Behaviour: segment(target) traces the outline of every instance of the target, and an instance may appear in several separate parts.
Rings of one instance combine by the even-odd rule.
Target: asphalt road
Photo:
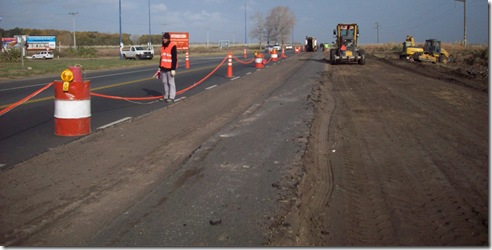
[[[310,59],[315,53],[302,53],[264,69],[196,94],[190,97],[110,128],[98,131],[29,159],[6,171],[0,171],[0,212],[0,242],[5,245],[72,246],[143,245],[148,246],[183,245],[232,246],[239,244],[257,246],[266,244],[278,210],[291,201],[286,192],[297,183],[290,178],[291,171],[299,172],[299,166],[309,132],[309,122],[312,118],[309,99],[315,79],[325,62]],[[137,224],[145,229],[145,234],[134,228]]]
[[[16,164],[57,146],[70,142],[80,137],[73,137],[55,136],[54,131],[54,119],[53,115],[54,107],[53,88],[52,86],[35,97],[5,114],[0,117],[0,170],[4,170],[12,167]],[[150,78],[156,70],[155,66],[140,67],[103,71],[84,72],[84,80],[91,80],[91,91],[107,95],[126,97],[142,97],[162,95],[163,87],[159,80]],[[137,117],[167,105],[157,101],[143,101],[133,102],[97,97],[92,96],[91,101],[91,130],[94,131],[100,128],[129,117]],[[179,61],[176,83],[178,91],[191,85],[207,76],[224,58],[223,56],[215,56],[211,57],[190,57],[190,68],[186,69],[184,60]],[[5,108],[27,96],[55,80],[59,80],[59,75],[49,77],[0,83],[0,107]],[[201,84],[185,93],[177,96],[177,98],[185,98],[204,90],[248,74],[255,71],[254,62],[246,65],[233,60],[233,78],[227,77],[227,61],[217,71]],[[249,61],[254,57],[250,53],[245,60],[239,53],[236,57],[244,61]],[[287,55],[292,55],[293,51],[286,51]]]

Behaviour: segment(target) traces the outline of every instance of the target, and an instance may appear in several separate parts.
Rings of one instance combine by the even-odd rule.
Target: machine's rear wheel
[[[337,52],[333,49],[331,50],[330,51],[330,62],[332,65],[336,64],[335,56],[335,52]]]
[[[358,62],[360,65],[364,65],[365,63],[365,54],[361,54],[361,58]]]
[[[446,64],[448,61],[448,57],[444,56],[446,55],[441,54],[439,58],[439,62],[442,63]]]

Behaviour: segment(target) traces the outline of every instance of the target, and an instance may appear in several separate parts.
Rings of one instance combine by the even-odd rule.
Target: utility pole
[[[245,5],[244,9],[245,7],[245,13],[244,17],[245,23],[245,47],[247,44],[247,14],[246,9],[247,5],[246,7],[246,1],[244,5]]]
[[[374,24],[376,24],[377,34],[377,44],[379,44],[379,28],[382,26],[378,24],[380,23],[378,21]]]
[[[123,46],[122,39],[122,34],[121,17],[121,0],[119,0],[119,32],[120,48],[120,60],[123,60],[122,53]]]
[[[467,39],[466,24],[466,0],[456,0],[454,1],[463,2],[464,4],[464,45],[466,48],[467,43]]]
[[[75,24],[75,15],[79,14],[77,13],[79,12],[69,12],[69,15],[72,15],[73,21],[73,28],[74,44],[74,49],[77,49],[76,42]]]
[[[149,39],[148,46],[150,50],[150,48],[152,43],[151,40],[151,14],[150,9],[151,11],[150,6],[150,0],[148,0],[148,5],[149,21]]]

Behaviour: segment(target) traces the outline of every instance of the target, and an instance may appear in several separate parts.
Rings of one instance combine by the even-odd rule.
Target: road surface
[[[395,63],[369,57],[366,65],[328,65],[322,52],[301,54],[265,69],[203,92],[174,104],[51,150],[0,173],[1,245],[30,246],[423,246],[488,246],[488,93],[460,84],[470,79],[441,80],[418,72],[422,65]]]
[[[18,163],[30,158],[49,149],[72,141],[79,138],[58,136],[54,135],[54,89],[50,87],[24,104],[19,106],[0,117],[0,169],[7,169]],[[162,95],[163,87],[159,80],[151,78],[157,67],[157,60],[154,65],[104,71],[84,71],[83,78],[91,81],[91,91],[100,94],[123,97],[150,97]],[[136,101],[126,101],[92,96],[91,101],[91,130],[95,131],[99,128],[123,119],[137,117],[165,106],[155,102],[158,100]],[[0,86],[0,110],[24,98],[55,80],[60,80],[59,74],[49,77],[9,81],[1,81]],[[186,88],[201,80],[211,72],[226,56],[208,56],[206,57],[191,57],[190,69],[186,69],[184,60],[179,60],[178,74],[176,82],[178,91]],[[191,96],[212,86],[217,86],[231,80],[226,76],[227,62],[223,66],[197,87],[177,97],[184,98]],[[246,64],[233,60],[233,69],[234,77],[242,76],[255,71],[254,63]],[[254,55],[250,54],[246,60],[242,55],[235,55],[242,61],[251,61]]]

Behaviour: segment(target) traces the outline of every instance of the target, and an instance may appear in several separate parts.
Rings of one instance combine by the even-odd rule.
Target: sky
[[[258,43],[256,39],[246,36],[254,24],[250,17],[260,11],[265,17],[272,8],[279,6],[285,6],[290,8],[296,18],[293,35],[294,41],[303,43],[306,35],[318,38],[318,43],[333,42],[333,30],[338,23],[358,23],[360,31],[359,44],[377,44],[379,35],[379,43],[401,43],[407,35],[413,35],[417,43],[430,38],[452,43],[462,41],[464,36],[464,2],[455,0],[283,0],[0,0],[0,28],[7,30],[13,28],[56,29],[73,31],[73,20],[75,20],[75,31],[96,31],[104,33],[120,33],[119,14],[119,2],[121,1],[121,32],[136,35],[149,35],[149,1],[150,1],[150,34],[161,34],[166,31],[181,32],[190,32],[190,42],[204,42],[216,43],[221,40],[228,40],[233,43]],[[467,44],[489,44],[489,9],[490,3],[486,0],[466,0]],[[70,12],[79,12],[70,16]]]

